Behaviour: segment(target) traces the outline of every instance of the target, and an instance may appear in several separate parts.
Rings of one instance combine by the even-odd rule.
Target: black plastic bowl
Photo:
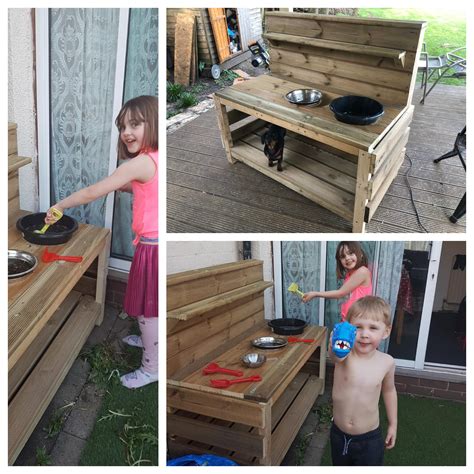
[[[71,217],[65,215],[57,222],[49,227],[44,234],[38,234],[33,231],[35,230],[39,230],[45,225],[44,221],[46,213],[36,213],[27,215],[19,219],[16,224],[17,229],[22,233],[24,238],[29,242],[40,245],[56,245],[65,243],[69,240],[78,227],[77,221]]]
[[[274,333],[281,335],[294,335],[303,333],[304,330],[307,325],[307,322],[303,320],[294,318],[282,318],[269,321],[268,324],[272,329]]]
[[[384,114],[384,109],[382,104],[375,100],[367,97],[359,96],[341,96],[331,102],[329,106],[332,112],[334,113],[337,120],[345,123],[359,125],[367,125],[373,123]]]

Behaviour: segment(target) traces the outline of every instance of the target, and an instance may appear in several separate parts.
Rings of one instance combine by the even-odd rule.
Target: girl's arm
[[[316,297],[335,299],[341,298],[345,296],[351,292],[356,288],[360,286],[368,286],[366,283],[370,282],[370,273],[367,267],[363,266],[355,271],[351,276],[340,288],[336,290],[322,291],[323,292],[314,291],[306,293],[302,298],[305,303]]]
[[[92,185],[75,192],[66,198],[58,202],[53,206],[62,212],[66,209],[89,203],[111,192],[118,190],[127,185],[134,180],[145,182],[152,178],[155,172],[155,166],[152,160],[144,154],[132,159],[131,159],[120,166],[108,177]],[[54,220],[48,211],[45,222],[51,224]]]
[[[397,394],[394,380],[395,366],[394,360],[392,359],[390,368],[382,382],[382,393],[386,411],[388,422],[388,426],[385,444],[386,449],[392,449],[395,445],[397,434]]]

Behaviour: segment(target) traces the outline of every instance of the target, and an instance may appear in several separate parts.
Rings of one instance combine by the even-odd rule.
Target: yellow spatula
[[[288,288],[288,292],[289,291],[296,294],[301,298],[305,295],[304,294],[302,291],[300,291],[297,283],[293,282],[293,284],[292,282]]]
[[[51,213],[54,219],[54,223],[53,224],[55,223],[62,218],[63,214],[61,211],[53,207],[52,209],[51,207]],[[42,229],[38,230],[34,230],[33,234],[34,233],[39,234],[44,234],[51,224],[45,224]]]

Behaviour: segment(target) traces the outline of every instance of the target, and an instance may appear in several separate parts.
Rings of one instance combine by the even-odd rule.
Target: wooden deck
[[[351,232],[351,223],[249,167],[241,163],[229,165],[222,145],[214,108],[167,136],[167,231],[173,233],[219,232],[234,233],[244,232],[263,233]],[[456,225],[448,220],[465,191],[465,173],[458,158],[454,157],[437,164],[432,163],[433,159],[451,150],[457,134],[466,123],[466,89],[461,87],[437,85],[426,100],[425,105],[418,105],[420,90],[417,85],[413,102],[416,106],[407,149],[407,158],[367,227],[367,232],[424,232],[417,219],[410,195],[410,186],[414,202],[422,224],[429,233],[453,232],[462,233],[466,231],[466,217],[462,218]]]

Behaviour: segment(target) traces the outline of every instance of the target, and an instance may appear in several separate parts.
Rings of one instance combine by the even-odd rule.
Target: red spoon
[[[304,339],[291,336],[288,337],[288,342],[291,343],[301,342],[304,343],[312,343],[316,340],[314,339]]]
[[[243,371],[237,370],[228,369],[221,367],[216,363],[211,363],[205,367],[202,372],[205,376],[206,375],[217,373],[220,373],[234,376],[238,377],[242,377],[245,373]]]
[[[261,381],[262,377],[259,375],[254,375],[249,377],[237,379],[230,380],[224,379],[212,379],[210,380],[211,386],[215,387],[216,388],[226,388],[234,384],[239,383],[252,382]]]
[[[42,261],[46,263],[47,263],[60,260],[65,261],[71,262],[78,263],[82,262],[83,258],[82,256],[62,256],[55,253],[53,253],[49,252],[47,247],[46,247],[42,255]]]

